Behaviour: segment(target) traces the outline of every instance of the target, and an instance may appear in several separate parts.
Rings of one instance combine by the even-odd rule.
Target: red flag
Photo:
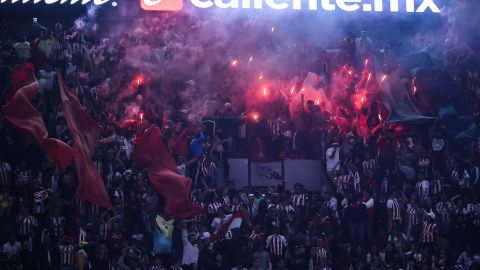
[[[174,216],[178,218],[187,218],[193,216],[202,212],[202,208],[192,204],[188,197],[191,185],[191,180],[179,174],[177,167],[173,158],[163,143],[160,135],[160,131],[159,127],[153,125],[146,130],[144,134],[135,140],[134,159],[137,164],[147,167],[149,180],[165,202],[165,215]]]
[[[35,97],[38,92],[39,86],[34,77],[32,65],[16,65],[12,73],[12,82],[13,86],[11,94],[4,108],[4,113],[5,119],[28,136],[34,143],[38,145],[41,149],[48,157],[56,162],[60,167],[65,168],[73,158],[74,152],[71,147],[59,140],[48,137],[48,132],[41,116],[37,109],[31,104],[31,100]]]
[[[75,160],[78,182],[76,193],[76,197],[102,206],[106,208],[111,208],[111,203],[101,176],[97,169],[91,160],[97,142],[99,137],[100,129],[96,122],[84,111],[77,97],[68,87],[59,75],[60,91],[65,118],[70,130],[74,144],[75,156]]]

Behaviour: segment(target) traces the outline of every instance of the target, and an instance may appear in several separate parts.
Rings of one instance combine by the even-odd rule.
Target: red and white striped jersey
[[[318,265],[324,265],[327,261],[327,251],[326,249],[322,247],[323,248],[316,248],[315,256],[314,261],[315,266]]]
[[[396,198],[392,198],[387,201],[387,207],[392,210],[392,219],[395,220],[401,220],[401,217],[400,204]]]
[[[283,256],[285,253],[287,246],[287,242],[284,236],[280,235],[270,235],[266,240],[266,247],[269,251],[271,255],[278,256]]]
[[[423,228],[421,240],[424,243],[430,243],[434,242],[434,233],[437,225],[434,223],[430,223],[426,221],[425,221],[423,225]]]
[[[30,216],[19,216],[17,219],[18,229],[20,234],[25,235],[31,234],[33,232],[34,228],[37,224],[37,222],[35,218],[33,216],[29,215]]]
[[[33,193],[34,205],[34,213],[37,214],[41,214],[45,213],[46,209],[46,207],[44,201],[48,198],[49,194],[49,193],[48,189],[44,189]]]
[[[359,192],[361,192],[360,181],[360,177],[358,172],[352,173],[354,172],[350,172],[349,177],[350,182],[351,180],[351,185],[353,186],[353,190],[358,193]]]
[[[0,186],[6,187],[11,185],[10,179],[11,173],[11,167],[8,163],[4,162],[5,163],[0,164]]]
[[[299,193],[301,194],[293,194],[291,197],[291,199],[293,207],[301,206],[302,207],[307,205],[308,203],[308,194],[304,193]]]
[[[74,256],[75,254],[73,245],[59,245],[59,248],[61,265],[73,265],[74,263]]]
[[[335,176],[334,181],[336,185],[337,191],[345,192],[348,191],[349,177],[348,175],[340,175],[336,177]]]
[[[429,195],[430,185],[430,183],[425,179],[421,181],[419,181],[416,185],[416,191],[420,199],[427,199]]]
[[[283,213],[287,215],[289,217],[293,216],[295,210],[292,205],[286,204],[279,204],[275,206],[275,208],[279,213]]]
[[[412,225],[418,225],[420,222],[420,216],[416,209],[411,204],[407,204],[407,209],[406,209],[408,220],[408,222]]]
[[[157,194],[153,193],[146,193],[148,194],[144,194],[142,200],[143,198],[143,203],[144,203],[148,210],[154,211],[157,209],[159,202],[159,198]]]
[[[213,202],[213,203],[208,204],[207,209],[207,213],[210,214],[216,214],[218,210],[219,209],[223,206],[221,204],[217,202]]]
[[[451,207],[452,207],[450,202],[438,202],[435,207],[437,212],[439,215],[442,222],[446,223],[450,223],[450,215]]]
[[[362,166],[364,174],[368,174],[369,171],[374,171],[375,169],[376,163],[375,159],[371,158],[373,159],[363,161],[362,164]]]

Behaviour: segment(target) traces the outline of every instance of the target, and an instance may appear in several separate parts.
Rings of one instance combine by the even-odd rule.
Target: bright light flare
[[[382,117],[380,113],[379,112],[378,117],[379,121],[382,122]]]
[[[381,83],[382,83],[386,80],[387,76],[388,75],[383,75],[381,79]]]
[[[138,87],[143,84],[144,80],[142,75],[138,75],[134,80],[132,83],[133,84],[137,85],[135,86]]]
[[[367,80],[368,83],[371,79],[372,73],[369,73]]]
[[[368,61],[369,63],[368,59],[369,58],[365,59],[364,64],[365,62],[365,66],[368,66]]]
[[[253,60],[253,56],[250,56],[248,63],[251,63]]]
[[[318,99],[317,98],[316,105],[319,105],[320,103],[320,99]]]
[[[139,114],[140,123],[143,123],[144,115],[143,111],[142,113],[141,111]]]
[[[295,87],[294,85],[291,89],[290,94],[293,95],[295,88]]]
[[[264,73],[260,73],[258,79],[261,80],[262,80],[264,75],[262,74]]]
[[[233,61],[232,59],[231,65],[235,67],[236,66],[238,65],[238,62],[235,58]]]
[[[360,101],[362,104],[365,103],[365,97],[362,96]]]
[[[256,113],[255,112],[252,116],[252,117],[254,121],[258,121],[259,117],[260,116]]]
[[[272,33],[275,32],[276,28],[275,26],[272,26],[271,31]]]
[[[267,96],[267,88],[263,88],[263,95],[266,96]]]
[[[413,93],[415,96],[417,89],[417,87],[415,86],[413,86]]]

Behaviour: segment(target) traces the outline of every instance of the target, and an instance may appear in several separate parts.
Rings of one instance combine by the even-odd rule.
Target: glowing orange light
[[[254,115],[253,113],[253,118],[256,122],[259,118],[259,115],[255,113]]]
[[[317,98],[316,105],[319,105],[320,103],[320,99],[318,99]]]
[[[238,62],[235,58],[231,63],[232,66],[237,66]]]

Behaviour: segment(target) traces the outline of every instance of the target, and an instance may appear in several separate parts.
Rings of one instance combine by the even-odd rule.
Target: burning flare
[[[253,60],[253,56],[250,56],[248,63],[251,63]]]
[[[381,83],[382,83],[386,80],[387,76],[387,75],[384,74],[381,79]]]
[[[262,71],[259,75],[258,79],[261,80],[263,79],[263,73]]]
[[[263,88],[263,95],[266,96],[267,96],[267,89],[265,88]]]
[[[235,67],[236,65],[237,67],[238,62],[235,58],[231,63],[231,65]]]

